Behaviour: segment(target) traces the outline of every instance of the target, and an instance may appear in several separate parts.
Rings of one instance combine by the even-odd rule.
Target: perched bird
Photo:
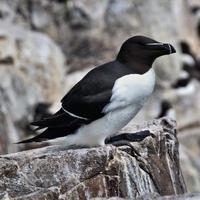
[[[161,101],[160,110],[160,111],[157,117],[155,118],[168,117],[174,120],[176,119],[176,113],[174,109],[173,108],[172,104],[169,100],[165,99]]]
[[[49,110],[51,105],[52,104],[40,102],[36,104],[34,108],[34,113],[33,120],[36,121],[43,119],[41,118],[46,118],[51,116],[51,114]]]
[[[155,75],[152,66],[155,59],[161,56],[175,53],[174,47],[170,44],[161,43],[147,37],[141,36],[136,36],[130,38],[123,43],[115,60],[97,67],[92,70],[81,80],[65,95],[61,101],[61,106],[60,110],[50,117],[31,123],[35,126],[38,126],[37,130],[45,128],[45,130],[40,134],[30,139],[19,142],[19,143],[38,142],[56,139],[57,142],[65,144],[67,146],[71,145],[88,146],[95,146],[104,145],[106,138],[118,133],[138,112],[143,106],[154,89],[155,81]]]
[[[43,102],[39,102],[34,106],[33,111],[33,120],[36,121],[40,120],[44,118],[49,117],[52,115],[49,109],[50,109],[51,104]],[[36,132],[34,129],[30,124],[30,122],[26,121],[25,126],[24,124],[23,128],[27,134],[34,134],[35,136]]]
[[[186,41],[181,41],[180,44],[181,51],[182,53],[181,55],[182,67],[176,81],[171,84],[171,88],[175,91],[177,97],[181,97],[193,95],[195,91],[195,84],[194,79],[199,80],[200,80],[200,64],[199,60],[193,52],[188,42]]]
[[[199,81],[200,81],[200,60],[192,51],[189,44],[185,41],[181,41],[180,43],[181,51],[182,51],[181,60],[183,65],[181,70],[187,72],[190,77],[195,79]]]
[[[175,89],[183,88],[188,86],[192,79],[192,78],[188,72],[183,69],[180,71],[180,73],[177,80],[173,83],[171,85],[172,88]]]

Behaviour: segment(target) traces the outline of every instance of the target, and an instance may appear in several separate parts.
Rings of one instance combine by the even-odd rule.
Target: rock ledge
[[[148,122],[140,126],[128,128],[129,131],[134,132],[138,130],[143,130],[147,129],[153,133],[156,137],[147,137],[141,142],[133,144],[139,152],[141,156],[135,156],[129,147],[124,147],[116,148],[111,145],[107,145],[103,147],[69,150],[64,147],[56,146],[45,147],[40,149],[32,150],[0,156],[0,199],[29,200],[41,200],[45,199],[52,200],[57,199],[62,200],[79,199],[84,200],[98,197],[107,198],[114,196],[133,199],[149,193],[157,193],[161,195],[174,195],[183,194],[186,190],[179,163],[178,144],[176,135],[175,122],[163,117],[162,119]]]

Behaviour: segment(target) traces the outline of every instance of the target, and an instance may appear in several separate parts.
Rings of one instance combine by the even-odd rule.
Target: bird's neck
[[[119,60],[117,61],[131,69],[136,73],[139,74],[143,74],[147,72],[152,66],[151,64],[147,63],[143,62],[145,63],[137,62],[135,59],[134,62],[130,60],[130,61]]]

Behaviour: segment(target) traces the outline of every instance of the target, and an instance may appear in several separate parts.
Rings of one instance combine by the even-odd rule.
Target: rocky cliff
[[[65,70],[64,69],[64,55],[57,45],[47,36],[43,34],[27,30],[14,25],[10,25],[0,22],[0,81],[1,79],[0,88],[0,153],[5,152],[13,152],[18,151],[18,148],[11,146],[10,144],[15,142],[29,131],[25,129],[28,122],[32,119],[33,115],[34,106],[40,102],[46,102],[51,103],[55,102],[62,92],[61,84],[64,79]]]
[[[144,124],[139,127],[128,127],[130,131],[148,130],[153,134],[138,143],[132,143],[140,155],[136,156],[129,147],[115,147],[111,145],[107,145],[103,147],[79,149],[70,150],[65,147],[57,146],[46,147],[39,149],[26,151],[13,154],[4,155],[0,156],[0,196],[8,199],[21,200],[28,200],[43,199],[54,200],[58,199],[75,200],[83,200],[98,197],[120,197],[133,199],[142,195],[154,193],[161,195],[177,195],[186,192],[186,190],[179,163],[178,143],[176,133],[175,122],[165,118],[152,121]]]
[[[180,158],[186,182],[190,191],[199,191],[200,186],[199,159],[200,151],[199,144],[200,94],[200,85],[197,79],[192,79],[184,94],[182,89],[171,88],[171,84],[177,81],[182,66],[180,48],[180,41],[185,41],[189,43],[193,54],[199,57],[200,47],[196,28],[200,27],[199,11],[200,5],[199,0],[122,0],[110,0],[104,1],[82,0],[0,0],[0,7],[0,130],[0,154],[16,152],[26,148],[12,145],[12,143],[36,133],[30,128],[29,123],[33,120],[36,113],[35,109],[39,103],[50,104],[58,103],[64,94],[92,67],[110,61],[115,55],[122,42],[128,37],[138,34],[148,35],[158,40],[173,43],[177,49],[177,54],[169,57],[159,59],[155,64],[156,71],[158,80],[156,90],[149,102],[132,122],[135,124],[148,119],[156,118],[161,109],[163,99],[169,101],[177,118],[180,146]],[[26,147],[31,148],[36,146]]]

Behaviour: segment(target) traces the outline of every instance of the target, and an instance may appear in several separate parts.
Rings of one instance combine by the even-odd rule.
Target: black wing
[[[112,89],[116,80],[122,76],[127,74],[134,73],[130,69],[116,61],[115,61],[98,67],[92,70],[79,82],[72,88],[70,92],[65,95],[61,101],[62,103],[62,107],[68,111],[76,115],[93,120],[97,119],[103,116],[102,110],[109,102],[112,95]]]
[[[17,143],[39,142],[44,141],[46,140],[53,139],[60,137],[67,136],[67,135],[72,133],[82,125],[85,124],[90,123],[90,121],[88,120],[86,120],[75,118],[66,113],[61,109],[57,112],[57,113],[50,117],[46,118],[45,118],[42,120],[31,123],[33,125],[37,126],[39,127],[35,130],[46,128],[42,133],[30,139],[24,140]]]

